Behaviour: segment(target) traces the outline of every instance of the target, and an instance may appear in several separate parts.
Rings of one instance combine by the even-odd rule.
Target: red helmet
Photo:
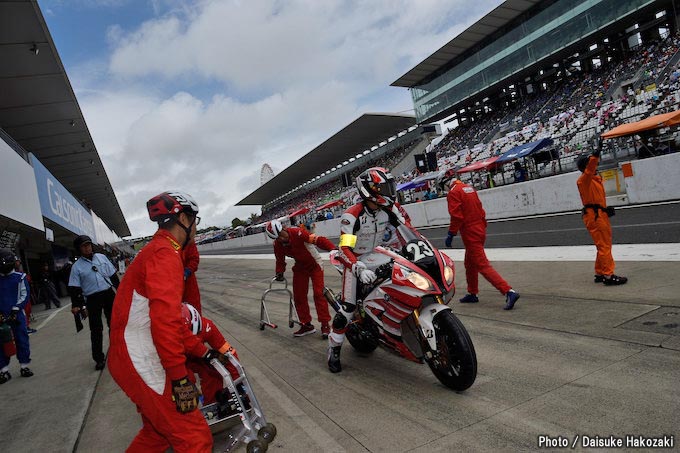
[[[397,195],[395,179],[386,168],[378,167],[372,167],[361,173],[356,179],[356,187],[362,199],[366,201],[370,200],[381,206],[389,206],[393,205]]]
[[[198,206],[193,198],[188,194],[176,191],[167,191],[153,197],[147,202],[147,208],[150,220],[158,222],[165,222],[182,212],[186,212],[195,216],[199,211]]]
[[[188,303],[184,302],[182,305],[182,317],[184,322],[187,327],[191,330],[192,334],[196,335],[202,331],[202,318],[200,314],[197,309]]]
[[[266,235],[273,240],[277,239],[283,228],[281,222],[277,220],[272,220],[266,224],[265,231]]]

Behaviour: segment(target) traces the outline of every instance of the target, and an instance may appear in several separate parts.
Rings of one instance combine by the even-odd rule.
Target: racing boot
[[[9,371],[3,371],[1,372],[0,373],[0,384],[3,384],[9,381],[12,377]]]
[[[329,346],[327,354],[328,354],[328,368],[331,373],[338,373],[342,371],[340,359],[341,346]]]
[[[20,372],[21,376],[24,377],[30,377],[34,375],[34,373],[27,367],[21,367]]]
[[[623,277],[612,274],[611,276],[605,276],[603,282],[605,286],[621,285],[627,283],[628,280],[627,277]]]
[[[474,294],[468,293],[470,294],[466,294],[463,298],[459,299],[460,303],[475,303],[479,302],[478,296]]]
[[[520,294],[511,289],[506,294],[506,304],[503,309],[506,310],[512,310],[515,304],[520,297]]]

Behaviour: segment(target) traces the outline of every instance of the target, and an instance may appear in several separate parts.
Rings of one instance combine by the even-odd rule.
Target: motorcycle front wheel
[[[474,383],[477,373],[477,361],[474,346],[464,326],[452,312],[447,310],[437,314],[433,321],[435,332],[437,348],[432,359],[428,359],[428,364],[432,372],[442,384],[456,391],[462,391],[467,389]]]

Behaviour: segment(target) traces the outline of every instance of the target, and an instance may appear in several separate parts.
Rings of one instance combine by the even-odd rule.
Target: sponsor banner
[[[84,234],[94,238],[95,234],[94,222],[90,211],[84,208],[80,203],[46,168],[35,156],[31,154],[30,158],[34,171],[37,185],[41,211],[43,216],[51,220],[70,231],[76,234],[80,235]]]
[[[40,211],[37,188],[35,184],[32,167],[11,147],[0,137],[0,171],[3,175],[0,179],[0,192],[2,196],[0,203],[0,215],[44,232],[43,218]]]

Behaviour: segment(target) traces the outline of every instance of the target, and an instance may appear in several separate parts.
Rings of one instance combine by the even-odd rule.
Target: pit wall
[[[580,172],[569,173],[480,191],[479,196],[489,219],[500,219],[579,210],[582,206],[576,186],[576,182]],[[668,155],[622,163],[611,178],[616,179],[617,190],[607,191],[615,196],[608,197],[608,205],[623,205],[674,200],[680,200],[680,152]],[[404,205],[415,227],[432,226],[443,226],[450,223],[445,198]],[[271,244],[271,240],[263,233],[198,246],[199,251],[238,248]],[[315,234],[338,238],[340,229],[340,218],[315,223]]]

